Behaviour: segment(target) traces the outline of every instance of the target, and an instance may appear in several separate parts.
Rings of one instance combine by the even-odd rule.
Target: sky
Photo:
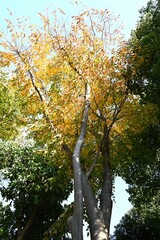
[[[74,15],[79,13],[81,9],[77,4],[73,4],[74,0],[18,0],[0,0],[0,28],[2,28],[4,23],[4,18],[10,18],[9,13],[7,9],[9,9],[12,13],[18,17],[23,16],[30,17],[30,21],[34,23],[38,23],[40,18],[39,17],[38,12],[44,13],[48,7],[48,10],[59,8],[63,9],[67,15]],[[128,39],[131,29],[133,29],[138,18],[138,10],[148,2],[147,0],[91,0],[78,0],[75,2],[80,2],[90,7],[100,8],[104,9],[108,9],[116,15],[120,15],[120,18],[123,23],[124,28],[123,32]]]
[[[0,31],[3,30],[5,31],[5,23],[4,19],[11,19],[11,17],[22,17],[20,16],[29,17],[30,22],[35,24],[39,24],[40,18],[38,13],[43,13],[53,10],[57,8],[61,8],[66,14],[66,16],[70,16],[78,14],[82,8],[75,4],[72,3],[76,1],[68,0],[0,0]],[[139,17],[139,11],[142,6],[146,6],[148,0],[87,0],[83,0],[79,1],[77,0],[76,2],[84,4],[90,7],[105,9],[107,9],[120,18],[120,22],[122,22],[123,28],[123,32],[127,40],[130,35],[131,30],[134,29]],[[111,233],[113,233],[114,225],[118,224],[121,218],[131,207],[131,205],[128,201],[128,195],[125,190],[127,186],[122,179],[118,178],[117,177],[115,187],[115,202],[113,208],[112,220],[111,225]],[[13,13],[10,17],[9,11]],[[86,238],[86,236],[84,240],[88,238]]]

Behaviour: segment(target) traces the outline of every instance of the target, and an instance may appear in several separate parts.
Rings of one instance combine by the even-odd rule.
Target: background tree
[[[160,64],[160,50],[159,46],[160,30],[160,1],[156,0],[154,1],[149,1],[147,7],[142,9],[140,12],[140,19],[135,30],[132,32],[132,36],[130,40],[130,44],[136,54],[138,59],[141,60],[141,64],[139,66],[133,79],[132,86],[133,91],[141,96],[144,102],[145,101],[153,102],[159,105],[160,99],[159,100],[160,92],[160,85],[159,78],[160,72],[159,68]]]
[[[14,143],[4,142],[0,141],[0,145],[1,179],[1,184],[0,188],[3,201],[0,214],[1,215],[0,232],[1,239],[15,239],[19,240],[26,239],[43,239],[45,233],[64,211],[62,204],[62,201],[67,198],[69,193],[71,190],[71,185],[67,176],[64,170],[60,170],[50,162],[48,158],[44,157],[39,148],[27,146],[19,146]],[[54,234],[55,239],[61,239],[65,232],[66,225],[64,223],[64,228],[58,229]],[[7,205],[3,205],[5,200]],[[65,175],[65,183],[63,180]]]
[[[160,187],[159,183],[160,179],[160,160],[159,153],[160,149],[159,106],[159,93],[160,89],[159,80],[160,52],[158,40],[160,36],[159,28],[160,24],[160,1],[150,1],[146,7],[140,11],[141,17],[139,22],[135,31],[132,32],[132,36],[130,40],[130,46],[136,54],[136,57],[134,63],[137,67],[132,80],[130,83],[130,90],[141,97],[141,104],[146,104],[150,102],[157,104],[157,121],[148,126],[139,134],[130,134],[130,142],[128,142],[128,148],[123,142],[121,146],[125,155],[121,159],[119,172],[129,185],[128,191],[130,195],[130,199],[134,207],[132,211],[123,217],[119,225],[117,225],[115,233],[116,239],[134,239],[132,238],[141,239],[159,239],[160,235],[159,224],[160,221],[159,208],[160,197],[159,192]],[[130,165],[127,164],[130,160]],[[125,152],[123,148],[127,151]]]
[[[140,11],[141,17],[139,22],[135,31],[132,32],[132,37],[130,41],[130,45],[136,53],[137,61],[143,58],[134,76],[133,81],[130,82],[132,86],[130,86],[133,91],[141,97],[141,104],[146,104],[149,102],[154,102],[157,106],[157,113],[156,111],[157,121],[148,126],[139,134],[130,135],[130,149],[127,150],[126,159],[131,159],[131,164],[126,167],[123,164],[123,159],[121,162],[123,166],[121,169],[122,173],[130,187],[129,186],[130,197],[137,207],[138,206],[149,203],[158,194],[159,184],[159,172],[160,168],[159,155],[160,143],[159,112],[159,89],[160,91],[159,78],[160,55],[158,42],[160,31],[159,33],[160,16],[159,11],[160,5],[160,1],[149,1],[148,6]]]
[[[2,45],[9,55],[3,54],[3,59],[11,62],[15,69],[12,73],[12,80],[9,86],[16,92],[23,103],[21,108],[21,116],[23,116],[23,124],[27,129],[30,135],[43,147],[44,151],[51,152],[54,157],[54,162],[60,169],[64,167],[69,176],[74,179],[74,208],[73,215],[68,219],[73,239],[79,240],[83,239],[82,229],[83,219],[83,197],[84,199],[92,239],[108,239],[112,207],[112,191],[114,172],[120,152],[119,146],[122,141],[128,146],[128,132],[139,132],[145,129],[150,123],[157,120],[150,114],[150,110],[154,113],[156,109],[153,104],[139,105],[139,99],[128,88],[129,82],[132,78],[127,69],[130,54],[135,55],[129,49],[127,44],[122,40],[117,29],[112,29],[112,23],[113,17],[107,10],[103,11],[91,9],[83,12],[78,16],[73,16],[71,24],[67,26],[64,20],[62,24],[54,11],[50,20],[48,16],[40,15],[43,22],[43,29],[39,30],[30,25],[26,36],[24,32],[25,26],[19,19],[16,27],[8,19],[9,41],[4,40],[2,35]],[[73,175],[71,170],[72,161]],[[63,17],[64,12],[60,11]],[[115,49],[112,47],[116,44]]]
[[[135,239],[140,240],[146,239],[147,240],[155,239],[155,240],[159,239],[160,235],[160,223],[159,206],[155,206],[154,212],[153,213],[150,209],[146,209],[141,212],[137,211],[138,210],[134,208],[130,211],[122,218],[120,222],[116,227],[116,229],[114,233],[114,237],[112,237],[112,239],[121,240],[131,240]]]
[[[130,196],[129,199],[134,207],[131,211],[124,216],[120,222],[116,227],[114,234],[114,239],[159,239],[160,235],[159,222],[160,224],[160,210],[159,208],[160,196],[159,192],[160,186],[159,182],[160,178],[160,169],[159,146],[160,137],[159,133],[155,127],[151,126],[152,127],[147,128],[144,132],[134,136],[130,136],[132,140],[132,145],[130,145],[130,149],[126,149],[126,156],[123,156],[119,173],[125,180],[129,184],[128,191]],[[131,164],[128,167],[128,162]]]

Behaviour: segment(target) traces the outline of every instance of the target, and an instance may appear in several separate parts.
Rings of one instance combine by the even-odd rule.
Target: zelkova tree
[[[19,99],[19,106],[21,114],[21,125],[27,127],[30,135],[46,148],[45,151],[51,151],[55,162],[60,167],[64,164],[69,175],[74,181],[74,209],[73,214],[68,220],[73,240],[80,240],[84,238],[82,230],[84,211],[84,204],[90,229],[91,239],[96,240],[109,239],[109,232],[112,208],[112,190],[114,175],[114,170],[117,164],[115,159],[117,154],[121,154],[114,146],[117,141],[121,142],[123,138],[128,144],[126,131],[140,132],[149,122],[155,120],[149,116],[151,111],[157,111],[152,104],[140,106],[138,97],[134,96],[128,89],[128,83],[134,74],[135,68],[128,75],[127,66],[132,64],[127,58],[132,53],[128,51],[127,44],[121,39],[119,31],[113,28],[113,16],[107,11],[90,9],[77,16],[73,16],[71,23],[67,25],[66,21],[60,22],[60,13],[65,18],[64,12],[60,10],[58,14],[54,12],[50,17],[40,14],[44,26],[39,30],[32,26],[27,27],[18,19],[18,31],[8,19],[9,41],[2,41],[2,46],[6,49],[1,54],[2,58],[10,60],[15,69],[12,74],[12,80],[9,85],[16,93]],[[73,174],[71,170],[72,165]]]

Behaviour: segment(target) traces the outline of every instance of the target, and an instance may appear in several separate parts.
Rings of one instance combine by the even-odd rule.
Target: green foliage
[[[157,120],[150,125],[144,128],[142,132],[140,133],[127,132],[126,141],[119,142],[118,148],[122,154],[119,158],[119,168],[117,173],[122,176],[129,185],[128,191],[130,195],[130,200],[134,207],[131,211],[123,217],[120,223],[116,228],[115,234],[113,238],[118,240],[123,239],[131,240],[132,239],[160,239],[160,210],[159,206],[160,200],[160,196],[159,192],[160,186],[160,136],[159,113],[160,91],[160,83],[159,79],[160,73],[160,47],[159,43],[160,35],[160,0],[150,1],[147,6],[140,11],[141,15],[140,20],[135,31],[133,31],[129,44],[133,51],[134,55],[134,60],[129,67],[130,71],[132,67],[135,67],[135,72],[132,76],[132,80],[129,84],[130,90],[135,94],[139,95],[141,100],[142,106],[149,102],[157,105]],[[155,117],[153,113],[150,113],[151,117]]]
[[[0,72],[0,138],[3,139],[8,139],[12,138],[15,133],[16,133],[16,129],[14,125],[15,122],[17,118],[18,109],[16,107],[16,102],[14,98],[14,95],[11,89],[8,88],[8,82],[9,82],[7,74],[1,71]],[[11,123],[12,121],[12,125]]]
[[[56,240],[60,240],[64,239],[63,240],[67,239],[69,240],[68,234],[65,234],[65,236],[64,236],[64,232],[67,232],[68,228],[66,225],[66,223],[68,220],[68,219],[71,215],[73,211],[73,203],[68,206],[64,206],[64,211],[59,217],[57,220],[57,221],[54,222],[49,229],[45,232],[43,240],[47,240],[53,238],[51,237],[56,237]]]
[[[159,125],[155,124],[148,127],[142,133],[138,134],[130,134],[130,139],[129,146],[122,144],[121,147],[123,150],[123,156],[121,156],[121,160],[119,165],[119,169],[118,173],[122,176],[129,185],[128,191],[130,195],[130,200],[134,207],[131,211],[123,217],[121,221],[116,227],[115,233],[113,239],[119,240],[122,239],[130,240],[135,239],[139,240],[148,239],[160,239],[160,195],[159,191],[160,187],[160,145],[160,132]]]
[[[160,100],[160,83],[159,79],[160,73],[160,46],[159,42],[160,36],[160,0],[150,1],[146,7],[140,11],[141,15],[140,21],[138,23],[136,30],[132,32],[132,37],[130,41],[130,45],[138,56],[138,59],[142,60],[140,65],[138,66],[136,75],[135,76],[130,87],[134,92],[139,94],[143,99],[143,101],[149,101],[154,103],[159,104]]]
[[[10,205],[9,204],[4,206],[2,202],[0,202],[0,235],[1,239],[6,240],[11,239],[9,235],[9,232],[12,231],[12,227],[14,223],[13,219],[14,219],[13,215],[14,215],[10,208]]]
[[[137,206],[143,205],[143,203],[149,203],[152,199],[157,193],[159,188],[159,184],[160,160],[159,156],[160,140],[160,134],[159,125],[154,124],[148,127],[142,133],[138,134],[131,134],[130,139],[129,146],[121,144],[121,148],[123,151],[123,156],[120,156],[120,161],[118,172],[118,174],[122,176],[126,181],[129,185],[130,200]]]
[[[27,233],[27,239],[43,239],[43,235],[46,230],[58,219],[59,215],[63,212],[62,201],[67,198],[69,193],[71,190],[71,185],[67,177],[63,171],[63,173],[55,166],[48,163],[46,158],[40,153],[38,148],[25,146],[23,147],[17,146],[16,144],[3,142],[1,140],[0,145],[1,178],[1,184],[0,188],[3,201],[7,201],[8,205],[6,206],[1,206],[1,215],[2,223],[0,224],[1,230],[0,228],[1,239],[16,239],[18,231],[20,232],[32,218],[32,223],[30,229]],[[63,183],[65,177],[66,184]]]
[[[160,209],[157,209],[157,210],[155,215],[151,214],[150,215],[147,211],[145,212],[139,213],[136,208],[133,208],[130,212],[125,215],[120,222],[116,227],[116,228],[113,239],[118,240],[145,240],[158,240],[160,237]]]
[[[132,33],[132,36],[130,40],[130,46],[136,56],[134,64],[137,64],[136,72],[130,84],[130,88],[135,94],[139,94],[141,98],[141,101],[144,105],[148,102],[153,103],[157,105],[157,122],[152,124],[139,134],[129,134],[129,148],[122,144],[121,149],[125,150],[126,152],[121,162],[120,172],[129,185],[130,199],[135,206],[142,210],[145,207],[151,208],[150,203],[155,201],[155,199],[160,199],[158,192],[160,186],[159,184],[160,174],[159,176],[160,168],[160,159],[159,155],[160,143],[159,106],[160,98],[160,83],[159,79],[160,73],[160,46],[159,42],[160,36],[160,0],[156,0],[154,1],[149,1],[146,8],[143,8],[140,12],[141,16],[136,28]],[[152,113],[150,117],[154,117]],[[127,165],[129,161],[131,165]]]

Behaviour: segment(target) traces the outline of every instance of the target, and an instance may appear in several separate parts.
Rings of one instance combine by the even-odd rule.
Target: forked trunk
[[[88,83],[86,83],[85,86],[85,92],[84,105],[82,121],[81,126],[80,133],[75,146],[72,159],[73,170],[74,178],[74,209],[73,216],[68,220],[73,240],[83,240],[83,200],[82,179],[82,173],[80,161],[81,153],[82,148],[85,141],[86,133],[87,129],[88,117],[90,105],[89,99],[90,97],[90,87]]]
[[[104,221],[103,213],[98,209],[96,200],[92,189],[87,178],[86,178],[85,174],[82,175],[83,181],[83,195],[84,197],[87,214],[89,221],[90,230],[91,238],[93,240],[107,240],[109,239],[108,230]]]

